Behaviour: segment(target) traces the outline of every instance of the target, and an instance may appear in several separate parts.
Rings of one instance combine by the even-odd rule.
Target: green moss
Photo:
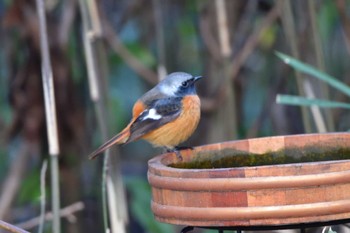
[[[346,147],[322,147],[318,145],[316,146],[310,146],[302,148],[289,148],[277,151],[268,152],[263,154],[250,154],[246,152],[232,149],[226,149],[219,151],[211,151],[199,152],[194,155],[192,161],[188,162],[182,162],[168,165],[175,168],[196,169],[226,168],[235,167],[257,166],[266,165],[286,164],[308,162],[339,160],[343,160],[350,159],[350,148]]]

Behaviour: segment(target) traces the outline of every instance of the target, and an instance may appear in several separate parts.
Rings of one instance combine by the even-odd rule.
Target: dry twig
[[[243,47],[240,51],[235,57],[231,65],[232,69],[231,77],[234,79],[250,55],[254,50],[258,44],[261,34],[277,20],[280,14],[276,4],[270,11],[262,21],[260,25],[255,29],[251,35],[246,41]],[[202,110],[205,112],[212,112],[216,110],[220,106],[222,102],[226,97],[225,90],[227,84],[221,85],[218,89],[217,93],[214,98],[208,99],[203,98],[202,103]]]
[[[153,0],[152,3],[153,3],[154,19],[155,24],[156,40],[157,47],[158,63],[157,67],[158,75],[158,80],[160,80],[164,78],[167,74],[166,66],[165,45],[164,32],[162,22],[163,22],[162,17],[162,12],[161,5],[163,1],[161,0]]]
[[[19,149],[18,153],[15,159],[12,163],[7,176],[4,182],[2,189],[2,194],[0,200],[0,219],[4,219],[9,211],[11,205],[13,201],[20,186],[20,183],[24,175],[26,168],[27,163],[28,163],[31,151],[27,142],[23,142]]]
[[[13,233],[29,233],[29,232],[22,229],[17,226],[15,226],[1,220],[0,221],[0,228],[7,230]]]
[[[292,56],[296,58],[296,59],[300,59],[300,55],[297,42],[298,37],[296,31],[294,16],[293,17],[291,2],[289,1],[281,1],[277,4],[281,8],[281,12],[283,12],[282,17],[282,21],[283,25],[286,35],[286,37],[289,41],[291,49]],[[299,93],[303,96],[306,96],[310,98],[314,98],[315,96],[311,83],[308,79],[304,79],[301,73],[295,70],[296,81]],[[310,109],[315,122],[318,132],[326,132],[326,127],[319,107],[314,106]],[[313,132],[311,124],[309,120],[310,119],[308,109],[304,107],[301,107],[303,120],[304,128],[307,133]]]
[[[63,217],[67,218],[70,222],[74,222],[76,219],[74,215],[75,213],[84,209],[84,203],[82,202],[77,202],[63,208],[59,211],[59,215],[62,219]],[[25,229],[31,229],[39,225],[41,216],[37,216],[39,217],[36,217],[27,221],[17,224],[18,227]],[[53,218],[53,213],[51,212],[49,212],[44,215],[44,220],[47,221],[51,221]]]
[[[224,58],[228,58],[231,54],[231,49],[228,26],[226,10],[225,4],[225,0],[216,0],[215,3],[216,3],[217,15],[217,24],[219,35],[219,41],[221,54]]]
[[[207,48],[210,55],[215,61],[219,61],[221,57],[219,45],[213,36],[213,34],[210,29],[210,21],[208,20],[208,16],[206,16],[203,12],[199,20],[199,24],[201,36],[205,45]]]
[[[338,0],[336,1],[335,1],[339,14],[341,22],[343,26],[345,40],[346,42],[346,47],[349,54],[350,54],[350,24],[349,22],[350,18],[347,13],[346,9],[347,9],[345,0]]]
[[[69,39],[70,33],[69,33],[75,17],[76,13],[76,0],[67,0],[63,2],[63,9],[60,22],[61,22],[59,26],[58,33],[58,42],[63,49],[67,44]]]
[[[237,55],[233,60],[232,65],[232,78],[234,79],[237,75],[241,68],[244,64],[250,55],[254,50],[258,44],[261,36],[263,32],[275,22],[279,16],[279,10],[277,6],[278,5],[275,5],[266,16],[262,21],[260,25],[256,28],[246,41],[246,42],[243,47]]]
[[[91,3],[89,11],[85,1],[79,0],[84,29],[83,37],[84,35],[85,56],[87,61],[87,65],[90,84],[89,82],[90,91],[94,104],[96,112],[98,124],[100,129],[103,140],[107,140],[109,136],[107,122],[108,122],[106,106],[103,89],[103,80],[106,76],[103,68],[105,67],[103,61],[105,57],[104,49],[104,45],[100,39],[99,34],[100,20],[96,3]],[[111,150],[106,150],[104,158],[102,176],[102,197],[103,219],[105,231],[114,231],[115,225],[119,229],[125,229],[125,215],[118,215],[113,208],[108,208],[109,205],[107,197],[108,196],[107,189],[112,189],[117,186],[110,187],[106,180],[111,177],[110,170],[111,168],[109,155],[111,154]],[[112,198],[122,206],[127,204],[123,196],[113,196]],[[114,170],[119,174],[119,167]],[[118,188],[124,188],[121,184]],[[120,191],[124,193],[124,189]],[[104,78],[97,78],[100,76]],[[110,225],[109,222],[114,224]]]
[[[112,49],[139,75],[147,81],[152,84],[156,84],[158,81],[158,77],[156,73],[152,70],[147,67],[143,64],[132,54],[129,51],[123,44],[117,33],[115,31],[111,25],[107,20],[108,19],[103,19],[104,32],[104,36],[107,42]]]
[[[318,25],[317,24],[316,5],[314,0],[308,0],[309,9],[310,15],[311,26],[314,44],[314,48],[316,56],[316,62],[317,66],[321,71],[325,71],[325,64],[324,53],[321,38],[319,31]],[[323,110],[325,114],[325,118],[327,125],[328,131],[334,131],[334,122],[333,117],[331,113],[331,110],[326,108],[327,109],[323,109]],[[323,82],[319,82],[320,88],[321,88],[322,98],[327,99],[329,98],[329,89],[327,85]]]

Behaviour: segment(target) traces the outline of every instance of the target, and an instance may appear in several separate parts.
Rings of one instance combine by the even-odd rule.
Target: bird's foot
[[[181,150],[185,150],[189,149],[192,150],[195,148],[191,147],[179,147],[177,146],[173,148],[166,148],[167,153],[168,152],[172,152],[176,154],[177,158],[181,161],[183,160],[183,158],[181,154]]]

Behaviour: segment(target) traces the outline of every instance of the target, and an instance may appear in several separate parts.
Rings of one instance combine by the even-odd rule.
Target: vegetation
[[[125,226],[128,232],[179,232],[179,228],[155,221],[150,210],[150,188],[147,182],[147,160],[162,152],[143,142],[137,142],[113,149],[102,159],[91,161],[87,159],[88,154],[105,140],[118,132],[128,123],[134,101],[163,77],[166,72],[182,71],[207,77],[199,83],[198,93],[202,101],[202,119],[196,132],[184,145],[191,146],[230,140],[275,135],[320,132],[345,131],[350,128],[348,99],[349,93],[350,21],[347,13],[350,6],[346,0],[303,1],[299,0],[272,1],[265,0],[230,1],[226,0],[185,0],[181,1],[159,0],[90,1],[86,0],[50,0],[45,2],[47,29],[55,95],[59,148],[58,156],[61,220],[61,232],[102,232],[107,228],[120,233]],[[0,110],[0,219],[29,231],[59,232],[51,217],[41,213],[42,208],[46,213],[51,212],[57,202],[50,200],[54,195],[55,179],[51,179],[52,165],[49,159],[50,149],[48,140],[41,67],[43,61],[37,1],[31,0],[8,0],[0,2]],[[276,104],[276,94],[280,102],[302,106]],[[39,224],[46,218],[45,224]]]

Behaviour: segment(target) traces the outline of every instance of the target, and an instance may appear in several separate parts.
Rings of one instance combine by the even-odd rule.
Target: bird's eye
[[[187,87],[188,86],[188,82],[187,81],[183,81],[185,82],[182,82],[181,86],[182,84],[182,87]]]

